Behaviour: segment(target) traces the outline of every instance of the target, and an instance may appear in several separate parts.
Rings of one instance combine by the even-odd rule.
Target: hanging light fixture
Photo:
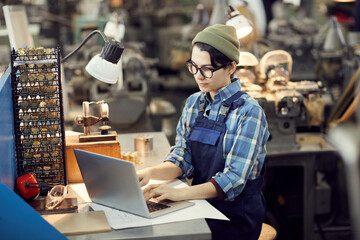
[[[237,33],[238,39],[241,39],[245,37],[250,34],[253,30],[253,28],[249,19],[248,19],[238,11],[233,8],[232,6],[228,6],[227,8],[228,12],[228,18],[229,18],[226,23],[226,25],[227,25],[235,27]]]
[[[342,32],[339,24],[336,17],[335,16],[331,16],[324,29],[320,30],[324,32],[327,31],[325,39],[323,46],[323,50],[328,51],[333,51],[346,49],[347,45]]]
[[[88,35],[80,44],[80,45],[60,61],[63,63],[66,61],[74,54],[93,36],[97,33],[101,35],[105,42],[101,52],[92,58],[86,66],[85,68],[88,73],[99,80],[109,84],[115,84],[119,77],[119,73],[120,69],[118,65],[121,56],[124,49],[120,44],[120,42],[114,40],[110,40],[99,30],[95,30]]]

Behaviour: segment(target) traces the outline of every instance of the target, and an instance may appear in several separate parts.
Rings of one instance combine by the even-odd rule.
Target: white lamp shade
[[[91,75],[99,80],[109,84],[115,84],[117,81],[119,77],[119,73],[120,69],[118,65],[110,62],[100,57],[100,54],[98,54],[92,58],[86,66],[86,71]]]
[[[226,25],[232,26],[236,28],[238,38],[241,39],[251,33],[253,29],[251,25],[249,24],[249,20],[244,16],[240,14],[230,19],[226,22]]]

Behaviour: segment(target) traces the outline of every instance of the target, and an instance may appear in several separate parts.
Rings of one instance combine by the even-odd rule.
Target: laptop
[[[88,194],[92,202],[122,211],[148,218],[156,217],[194,205],[194,202],[184,201],[177,201],[151,202],[147,204],[144,198],[133,163],[119,159],[89,152],[77,149],[74,149],[75,156],[77,160]]]

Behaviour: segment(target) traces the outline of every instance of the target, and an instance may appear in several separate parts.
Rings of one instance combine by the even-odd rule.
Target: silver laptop
[[[95,203],[130,213],[148,218],[152,218],[155,217],[194,205],[194,203],[187,201],[180,201],[176,202],[170,201],[166,201],[158,203],[152,202],[147,204],[143,196],[134,165],[130,162],[115,158],[76,149],[73,149],[82,175],[82,176],[90,198]]]

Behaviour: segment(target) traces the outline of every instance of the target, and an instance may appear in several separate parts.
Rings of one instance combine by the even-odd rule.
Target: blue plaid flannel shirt
[[[227,130],[224,137],[223,146],[223,156],[225,160],[225,165],[223,171],[217,173],[212,177],[222,189],[226,195],[225,200],[231,201],[241,193],[248,179],[252,180],[258,177],[264,162],[266,151],[266,145],[269,135],[266,118],[263,110],[256,101],[247,94],[243,94],[240,98],[245,100],[243,105],[229,112],[225,122]],[[222,102],[237,92],[241,89],[240,79],[233,79],[231,84],[225,87],[215,94],[213,102],[211,103],[205,93],[201,92],[194,93],[187,99],[176,129],[177,133],[175,145],[171,147],[170,152],[165,160],[173,163],[180,167],[184,172],[182,178],[191,178],[195,169],[192,164],[191,150],[189,146],[189,136],[198,114],[199,101],[205,97],[206,101],[206,108],[204,113],[207,118],[213,120],[217,120],[218,115]]]

